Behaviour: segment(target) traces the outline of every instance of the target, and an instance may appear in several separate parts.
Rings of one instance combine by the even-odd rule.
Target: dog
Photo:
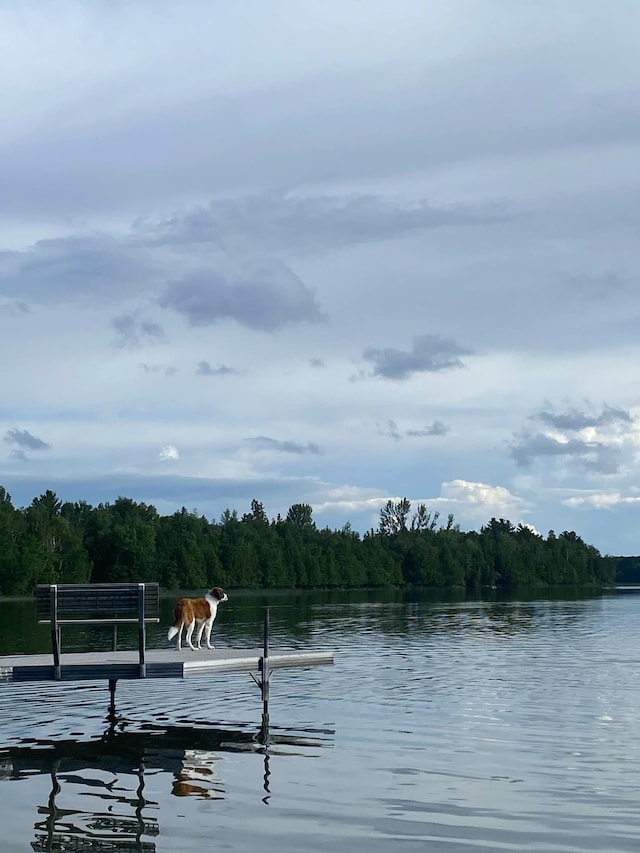
[[[177,602],[174,612],[174,625],[168,629],[167,638],[170,642],[177,634],[177,649],[181,650],[182,628],[186,627],[186,642],[191,650],[201,649],[201,642],[203,634],[206,630],[206,645],[208,649],[214,649],[210,642],[213,625],[217,612],[218,605],[228,600],[226,593],[219,587],[214,587],[202,598],[182,598]],[[198,627],[196,646],[192,642],[192,637],[197,623]]]

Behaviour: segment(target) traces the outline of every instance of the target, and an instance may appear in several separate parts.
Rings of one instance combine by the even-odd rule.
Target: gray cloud
[[[161,373],[168,376],[173,375],[179,371],[176,367],[170,365],[154,364],[149,364],[144,362],[139,364],[143,371],[150,374],[157,373]]]
[[[404,435],[411,438],[441,436],[446,434],[451,430],[450,426],[439,420],[434,420],[431,425],[427,425],[422,429],[408,429],[404,431]],[[384,426],[378,426],[378,434],[388,437],[397,442],[401,441],[403,436],[397,424],[393,419],[389,419]]]
[[[392,348],[379,349],[367,348],[362,354],[363,359],[374,364],[371,375],[394,380],[403,380],[415,373],[426,372],[435,372],[464,366],[458,356],[472,354],[472,350],[460,346],[450,339],[445,339],[436,335],[422,335],[414,338],[412,347],[409,351]]]
[[[560,26],[557,45],[545,44],[543,60],[537,38],[528,38],[529,26],[514,16],[503,27],[513,27],[511,50],[488,42],[483,51],[427,66],[414,49],[390,63],[400,74],[386,73],[383,86],[379,75],[390,68],[372,56],[366,74],[315,73],[303,65],[283,81],[267,84],[256,77],[244,92],[233,84],[230,91],[201,94],[202,72],[190,82],[196,96],[156,98],[143,109],[95,110],[103,80],[93,78],[82,95],[76,91],[75,113],[87,116],[83,122],[69,121],[66,115],[38,125],[38,133],[11,136],[4,145],[0,176],[7,201],[18,216],[26,212],[58,214],[127,206],[132,198],[150,207],[175,193],[189,195],[233,190],[245,185],[297,186],[328,179],[336,181],[389,175],[391,159],[395,170],[409,173],[470,160],[496,158],[590,145],[634,142],[639,129],[633,91],[623,87],[611,62],[611,77],[597,86],[578,35]],[[620,33],[614,33],[615,15],[599,28],[598,45],[604,57],[620,53]],[[413,18],[411,28],[429,43],[428,18]],[[486,8],[470,24],[486,31]],[[478,121],[478,102],[483,104],[483,122]],[[176,67],[192,65],[174,56]],[[313,72],[314,86],[307,85]]]
[[[63,301],[91,302],[125,292],[153,280],[155,269],[146,254],[130,244],[128,238],[110,236],[105,234],[75,235],[38,241],[23,251],[0,251],[0,292],[23,301],[30,300],[47,304]]]
[[[375,195],[354,194],[338,196],[304,196],[273,192],[266,192],[238,197],[215,199],[206,207],[197,208],[184,214],[174,215],[157,224],[147,223],[148,235],[161,243],[193,244],[204,243],[228,249],[241,244],[264,250],[315,251],[396,238],[426,229],[482,225],[513,218],[513,213],[496,204],[473,206],[456,205],[436,207],[423,200],[411,203],[391,202]]]
[[[51,445],[39,438],[33,435],[26,430],[10,429],[5,434],[4,441],[10,444],[26,449],[35,451],[42,450],[47,450],[51,448]]]
[[[384,436],[390,438],[396,442],[399,442],[402,438],[397,425],[393,419],[389,419],[384,427],[378,427],[378,433]]]
[[[199,326],[210,325],[226,319],[231,319],[250,329],[272,332],[284,326],[303,322],[316,323],[325,319],[312,294],[303,283],[283,262],[272,262],[252,270],[250,274],[228,276],[218,270],[206,269],[190,273],[180,280],[171,282],[159,301],[163,307],[170,308],[183,315],[191,325]]]
[[[232,368],[222,364],[214,368],[206,361],[202,361],[197,364],[196,373],[197,375],[208,376],[217,376],[233,374],[238,372]]]
[[[571,431],[578,431],[588,427],[604,426],[617,423],[630,424],[634,422],[630,413],[623,409],[608,406],[605,404],[599,414],[582,412],[574,408],[562,413],[555,413],[544,410],[532,416],[532,419],[538,420],[554,428]]]
[[[19,449],[13,449],[10,451],[9,458],[12,460],[19,462],[28,462],[28,458],[23,450]]]
[[[156,343],[164,339],[164,332],[161,326],[157,323],[137,319],[134,314],[127,314],[116,317],[110,322],[117,335],[115,346],[119,348],[135,348],[151,343]]]
[[[406,435],[410,437],[423,437],[442,436],[450,432],[451,427],[445,423],[439,420],[434,420],[431,425],[427,425],[423,429],[417,430],[407,430]]]
[[[295,441],[288,440],[284,441],[278,440],[265,436],[257,436],[248,440],[254,445],[260,449],[290,454],[301,455],[309,454],[318,455],[322,453],[320,446],[313,442],[309,442],[305,444]]]
[[[518,435],[510,447],[510,455],[520,467],[528,467],[535,459],[547,457],[562,457],[576,461],[586,470],[601,474],[613,474],[619,470],[622,460],[622,455],[619,449],[597,441],[589,442],[573,438],[566,441],[562,441],[542,433],[530,434],[525,434]]]
[[[8,299],[8,300],[0,302],[0,310],[20,314],[26,314],[30,312],[30,307],[28,303],[22,300],[14,299]]]
[[[311,367],[316,368],[322,368],[326,367],[326,363],[320,358],[315,357],[310,359],[309,363]]]

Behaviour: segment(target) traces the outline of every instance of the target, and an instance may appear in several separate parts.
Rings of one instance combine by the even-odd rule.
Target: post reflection
[[[160,832],[160,804],[144,794],[149,775],[165,773],[170,777],[170,793],[177,797],[193,797],[215,801],[226,797],[225,784],[220,771],[223,753],[252,752],[263,759],[255,777],[262,791],[261,801],[267,805],[271,796],[270,755],[275,751],[283,755],[308,754],[308,748],[331,746],[332,730],[311,729],[298,732],[270,731],[263,722],[259,728],[248,726],[146,726],[143,731],[128,731],[125,722],[112,723],[100,739],[84,742],[69,740],[42,740],[0,750],[0,778],[7,780],[27,779],[35,775],[49,775],[50,791],[46,804],[36,806],[35,838],[31,843],[32,850],[59,853],[70,851],[97,851],[151,853],[157,849],[155,840]]]

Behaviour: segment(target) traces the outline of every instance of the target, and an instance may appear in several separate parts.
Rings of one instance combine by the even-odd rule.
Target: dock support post
[[[117,719],[115,703],[115,693],[116,689],[117,679],[109,679],[110,703],[109,705],[107,718],[110,723],[115,723]]]
[[[270,624],[269,609],[267,608],[265,613],[263,643],[263,655],[261,659],[261,668],[262,672],[261,687],[261,692],[263,703],[262,721],[261,730],[264,745],[267,745],[269,734],[269,685],[270,679],[269,656],[269,632]]]
[[[263,655],[261,659],[261,668],[262,672],[261,687],[261,693],[263,702],[263,706],[260,735],[260,740],[264,749],[264,764],[263,787],[265,791],[265,796],[261,800],[267,805],[270,799],[269,777],[270,779],[269,756],[269,746],[270,742],[269,725],[269,692],[270,678],[269,655],[269,609],[267,608],[265,613],[263,643]]]
[[[263,654],[259,661],[259,668],[261,675],[259,681],[252,672],[250,674],[252,679],[260,689],[263,705],[260,735],[260,741],[266,748],[269,740],[269,686],[271,673],[269,663],[269,636],[270,622],[269,609],[267,608],[265,612],[263,639]]]

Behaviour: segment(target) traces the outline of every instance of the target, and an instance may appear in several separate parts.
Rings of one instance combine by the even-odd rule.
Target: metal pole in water
[[[116,713],[115,702],[115,693],[117,681],[116,679],[109,679],[110,702],[109,706],[107,719],[112,723],[115,723],[117,719]]]
[[[263,643],[263,654],[261,662],[262,671],[261,690],[263,703],[262,724],[262,737],[265,746],[267,745],[269,733],[269,683],[270,679],[269,658],[269,634],[270,622],[269,609],[267,608],[265,613]]]
[[[250,675],[253,680],[260,689],[263,703],[262,719],[260,733],[260,742],[266,747],[268,746],[269,736],[269,686],[270,678],[269,655],[269,629],[270,625],[269,612],[268,607],[265,612],[263,640],[263,653],[259,660],[259,669],[261,676],[259,681],[251,671]]]

